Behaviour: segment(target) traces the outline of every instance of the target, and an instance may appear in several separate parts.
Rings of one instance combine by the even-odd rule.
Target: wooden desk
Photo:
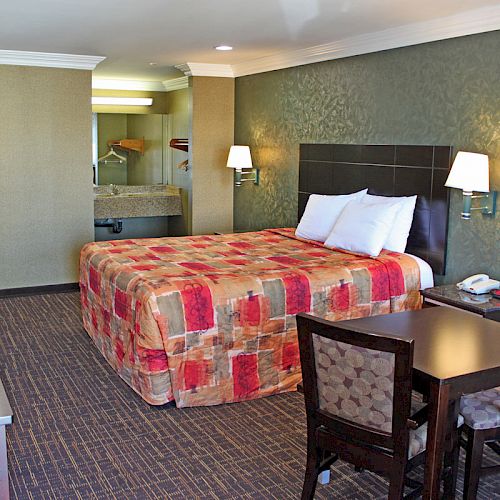
[[[426,309],[364,318],[342,322],[374,333],[414,339],[414,384],[418,390],[425,387],[429,395],[429,417],[427,441],[427,456],[425,468],[424,499],[438,499],[449,408],[454,412],[450,420],[456,425],[460,395],[500,386],[500,324],[465,312],[443,307],[436,307]]]

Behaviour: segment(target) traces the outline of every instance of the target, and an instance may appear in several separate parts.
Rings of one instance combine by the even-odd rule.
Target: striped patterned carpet
[[[0,375],[15,413],[15,422],[8,430],[9,463],[11,494],[13,499],[74,498],[172,498],[243,498],[290,499],[299,498],[305,461],[305,420],[302,398],[299,394],[287,394],[239,404],[179,410],[172,406],[150,407],[137,396],[115,375],[95,348],[81,326],[78,293],[69,293],[4,299],[0,299]],[[346,463],[338,463],[332,469],[333,481],[327,486],[318,486],[317,499],[386,499],[387,482],[368,472],[358,474]],[[500,497],[500,478],[482,481],[480,498],[489,499]]]

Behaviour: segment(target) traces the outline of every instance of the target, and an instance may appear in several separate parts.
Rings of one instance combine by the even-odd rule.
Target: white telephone
[[[496,280],[490,279],[488,275],[484,274],[477,274],[471,276],[463,281],[459,283],[457,283],[457,287],[462,290],[475,294],[484,294],[488,293],[492,290],[496,289],[500,287],[500,282]]]

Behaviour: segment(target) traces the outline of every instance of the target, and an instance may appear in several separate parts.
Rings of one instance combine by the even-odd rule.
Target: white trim
[[[176,68],[185,73],[186,76],[198,76],[221,77],[225,77],[234,78],[233,70],[231,65],[227,64],[218,64],[202,63],[189,62],[175,66]]]
[[[496,30],[500,30],[500,5],[490,7],[486,7],[424,22],[410,24],[380,31],[347,38],[329,43],[292,51],[287,51],[248,61],[235,64],[231,67],[235,77],[247,75],[340,58],[381,51],[401,47]]]
[[[166,91],[161,81],[130,80],[109,79],[92,78],[92,89],[113,90],[120,90],[143,91]]]
[[[165,91],[172,91],[187,88],[188,86],[188,76],[184,76],[177,78],[168,80],[164,80],[162,83],[164,92]]]
[[[186,77],[187,76],[192,76],[188,63],[181,63],[183,64],[176,65],[175,68],[184,73]]]
[[[0,64],[10,65],[29,66],[87,70],[94,70],[97,65],[105,59],[106,57],[83,55],[52,53],[22,51],[12,50],[0,50]]]
[[[92,96],[91,101],[92,105],[108,105],[115,106],[113,105],[126,106],[151,106],[153,103],[153,98],[149,97],[124,97]]]

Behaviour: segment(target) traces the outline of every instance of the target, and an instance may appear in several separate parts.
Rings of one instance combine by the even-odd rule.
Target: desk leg
[[[444,465],[448,474],[447,475],[444,481],[444,499],[450,500],[455,498],[458,469],[460,446],[459,441],[460,435],[460,431],[457,427],[458,418],[460,406],[460,400],[455,399],[450,402],[449,409],[447,439],[447,443],[444,461]]]
[[[7,457],[6,430],[5,425],[0,425],[0,500],[8,500],[9,498],[8,466]]]
[[[436,500],[439,498],[443,455],[445,438],[447,429],[447,419],[449,400],[449,386],[436,383],[431,383],[430,387],[429,402],[429,416],[427,442],[427,455],[426,459],[423,498],[431,500]]]

